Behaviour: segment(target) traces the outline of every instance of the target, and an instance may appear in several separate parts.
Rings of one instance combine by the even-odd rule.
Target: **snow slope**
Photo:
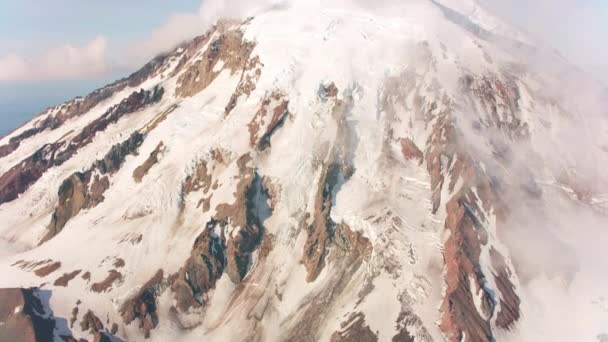
[[[54,316],[73,320],[69,333],[76,338],[108,337],[128,341],[252,341],[452,341],[593,340],[608,332],[606,253],[601,243],[606,236],[608,143],[607,92],[565,64],[559,57],[534,52],[534,42],[470,1],[385,1],[379,6],[353,0],[289,1],[241,22],[221,21],[206,34],[164,56],[156,67],[84,112],[26,138],[0,160],[0,186],[9,199],[0,203],[0,288],[38,287],[53,292],[49,302]],[[126,112],[98,132],[88,130],[134,91],[164,88],[162,98]],[[52,109],[0,141],[0,151],[16,137],[56,114]],[[26,167],[40,158],[54,160],[33,182]],[[141,144],[112,148],[128,140],[135,131],[143,135]],[[76,152],[64,161],[52,158],[73,147]],[[64,218],[66,224],[49,236],[50,226]],[[102,324],[90,327],[88,311]],[[538,67],[540,56],[551,67]],[[83,145],[78,134],[91,138]]]

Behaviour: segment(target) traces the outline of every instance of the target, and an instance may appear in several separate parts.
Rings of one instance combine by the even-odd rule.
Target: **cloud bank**
[[[135,42],[128,48],[128,56],[129,64],[134,65],[141,65],[160,53],[168,51],[175,47],[182,42],[189,40],[205,32],[221,18],[227,18],[231,19],[244,18],[287,2],[287,0],[203,0],[200,5],[197,13],[178,13],[173,15],[160,27],[149,35],[147,38],[140,42]]]
[[[32,57],[21,56],[16,54],[10,54],[0,58],[0,81],[46,80],[66,80],[89,79],[101,76],[108,71],[107,57],[108,41],[106,37],[100,35],[82,46],[75,46],[67,44],[51,48],[41,54],[40,56]]]

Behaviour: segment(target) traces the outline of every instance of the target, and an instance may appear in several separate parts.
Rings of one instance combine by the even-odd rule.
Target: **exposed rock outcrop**
[[[507,267],[505,259],[498,251],[491,247],[490,251],[490,255],[492,266],[496,273],[492,275],[500,293],[500,309],[496,317],[496,324],[499,328],[506,329],[511,329],[520,317],[520,313],[519,309],[521,301],[515,291],[515,287],[511,281],[511,270]]]
[[[312,223],[306,226],[307,238],[305,242],[302,262],[307,270],[307,281],[311,282],[315,280],[325,266],[325,259],[336,230],[337,224],[331,218],[331,210],[336,201],[337,194],[344,183],[348,181],[355,171],[352,158],[353,150],[357,147],[354,135],[347,120],[347,116],[352,106],[352,97],[346,96],[346,100],[337,100],[338,89],[332,83],[326,86],[322,86],[319,91],[323,101],[333,101],[332,115],[338,126],[336,140],[329,154],[328,160],[322,167],[316,190],[312,215],[307,213],[306,221],[312,216]]]
[[[165,90],[161,87],[156,87],[147,91],[142,90],[133,93],[118,104],[112,107],[101,116],[84,127],[81,132],[69,141],[62,140],[46,144],[20,163],[16,165],[0,176],[0,204],[12,201],[25,191],[41,177],[50,168],[61,165],[72,157],[80,148],[91,143],[97,133],[105,130],[109,125],[118,121],[121,117],[140,110],[150,104],[157,102],[162,98]]]
[[[401,141],[402,154],[406,160],[409,160],[413,159],[419,161],[419,163],[423,163],[423,155],[422,151],[418,148],[412,140],[408,138],[402,138]]]
[[[89,332],[93,337],[93,342],[104,342],[121,341],[115,336],[112,335],[116,334],[106,328],[101,320],[97,317],[93,311],[89,310],[83,316],[81,320],[80,326],[82,331]]]
[[[137,319],[140,321],[139,326],[144,332],[145,339],[149,337],[151,330],[155,328],[159,322],[159,316],[157,310],[157,298],[162,290],[163,275],[163,271],[159,270],[152,278],[141,287],[137,294],[125,302],[122,306],[120,310],[121,315],[125,324],[130,324],[133,320]]]
[[[199,307],[206,304],[208,300],[207,293],[210,289],[214,288],[217,281],[223,273],[226,267],[225,244],[225,240],[221,233],[218,233],[219,223],[213,220],[207,224],[203,231],[196,239],[190,256],[174,278],[172,282],[171,287],[175,297],[176,307],[180,312],[185,312],[192,307]]]
[[[191,255],[184,266],[172,280],[171,288],[175,295],[178,311],[185,312],[192,307],[204,307],[209,300],[207,296],[209,291],[214,288],[217,281],[225,271],[234,283],[240,283],[247,274],[251,266],[252,254],[263,244],[264,234],[263,222],[269,217],[272,211],[269,205],[270,197],[264,184],[269,184],[248,165],[251,159],[249,155],[244,155],[236,161],[239,168],[239,180],[235,194],[236,200],[231,204],[220,204],[216,209],[216,214],[196,240]],[[190,190],[204,188],[208,182],[196,182],[190,181],[185,188]],[[200,167],[196,173],[203,175],[207,173],[206,168]],[[270,248],[268,240],[264,249]],[[202,177],[192,177],[191,180],[200,179]],[[229,235],[225,233],[228,229]]]
[[[494,212],[499,223],[504,219],[506,208],[495,191],[496,186],[491,179],[478,165],[465,150],[464,141],[453,124],[448,114],[442,114],[436,122],[428,142],[425,158],[431,178],[431,187],[433,191],[433,210],[438,211],[442,200],[441,193],[445,186],[452,195],[449,201],[445,204],[446,214],[445,228],[450,232],[444,246],[444,255],[446,266],[446,281],[447,287],[442,309],[443,315],[441,327],[451,341],[458,341],[464,336],[471,341],[485,341],[494,339],[490,321],[496,313],[496,299],[492,293],[498,289],[491,289],[488,280],[489,274],[483,274],[480,258],[483,249],[490,248],[486,226],[488,212]],[[511,300],[509,309],[519,311],[518,302]],[[503,279],[511,285],[500,285],[507,288],[512,285],[509,279]],[[475,304],[476,300],[473,296],[479,297],[480,307]]]
[[[250,134],[250,145],[260,151],[264,150],[270,146],[270,139],[277,129],[281,127],[288,116],[289,115],[288,108],[289,101],[287,100],[285,95],[279,92],[275,92],[263,99],[261,104],[257,112],[248,125],[248,129]]]
[[[57,336],[64,339],[72,338],[67,325],[67,321],[55,317],[49,305],[48,301],[51,295],[50,291],[42,290],[35,288],[24,289],[20,288],[12,288],[8,289],[0,289],[0,341],[40,342],[41,341],[54,341],[56,336],[55,331],[59,332]]]
[[[341,324],[342,330],[334,332],[331,336],[330,342],[378,342],[378,337],[365,322],[365,314],[358,312],[350,315],[349,319]]]
[[[64,181],[60,187],[58,193],[58,204],[52,216],[50,224],[47,229],[47,233],[41,241],[40,245],[59,234],[70,219],[77,215],[81,210],[95,207],[104,200],[104,192],[109,188],[110,184],[108,177],[119,170],[126,157],[130,155],[136,154],[139,147],[143,142],[144,136],[138,132],[135,132],[126,140],[122,143],[114,145],[102,159],[97,161],[87,170],[83,172],[76,172]]]
[[[231,29],[220,33],[218,37],[209,44],[207,49],[199,60],[188,67],[179,77],[177,84],[176,94],[181,97],[189,97],[198,93],[204,89],[224,70],[228,70],[233,74],[244,69],[248,63],[250,55],[255,45],[244,40],[242,31],[235,29]]]
[[[119,282],[122,281],[123,275],[119,272],[115,270],[110,270],[106,278],[99,282],[93,283],[90,290],[97,293],[109,291],[107,290],[110,289],[115,282]]]
[[[264,187],[262,178],[255,172],[253,178],[245,191],[245,203],[243,207],[239,204],[238,197],[235,205],[239,206],[238,211],[245,211],[245,224],[241,226],[237,226],[237,232],[228,240],[227,249],[227,272],[233,282],[240,283],[250,269],[252,254],[260,245],[264,234],[264,230],[263,222],[271,215],[272,210],[269,206],[269,196],[267,191]]]
[[[54,286],[58,286],[67,287],[69,282],[73,279],[79,274],[80,274],[81,270],[77,270],[69,273],[64,273],[61,277],[57,278],[53,284]]]
[[[145,176],[154,165],[159,162],[159,161],[162,156],[163,151],[164,153],[165,146],[162,141],[157,145],[157,146],[150,154],[144,163],[136,168],[133,172],[133,177],[136,182],[140,183]]]
[[[35,274],[40,277],[45,277],[50,274],[54,272],[61,267],[61,262],[54,262],[39,268],[34,271]]]

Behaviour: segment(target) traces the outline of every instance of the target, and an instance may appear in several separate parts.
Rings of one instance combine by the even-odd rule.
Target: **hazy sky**
[[[201,33],[217,13],[238,13],[241,8],[269,0],[128,0],[55,0],[51,1],[29,0],[0,0],[0,135],[37,112],[51,105],[88,92],[112,80],[133,71],[158,52],[168,49],[178,42]],[[608,0],[477,0],[498,14],[513,22],[556,47],[569,59],[608,83]]]
[[[494,13],[503,17],[508,21],[521,27],[557,49],[572,62],[592,73],[599,79],[608,85],[608,0],[477,0],[481,3],[486,5]]]

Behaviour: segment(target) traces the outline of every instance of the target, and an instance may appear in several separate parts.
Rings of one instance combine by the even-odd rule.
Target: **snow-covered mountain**
[[[382,1],[333,0],[281,2],[242,22],[222,20],[205,34],[150,62],[136,73],[83,97],[49,109],[0,141],[0,341],[90,340],[95,341],[604,341],[608,336],[608,254],[604,246],[608,236],[608,98],[606,90],[555,54],[469,0],[435,0]]]

